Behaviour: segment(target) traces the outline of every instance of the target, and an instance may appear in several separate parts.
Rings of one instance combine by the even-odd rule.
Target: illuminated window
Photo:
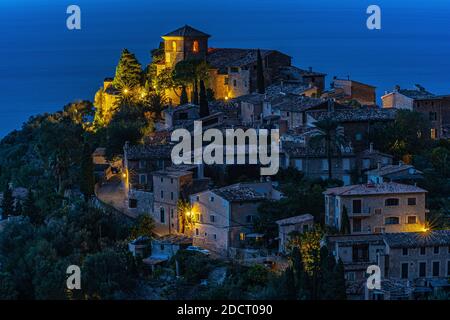
[[[177,50],[177,46],[176,41],[172,41],[172,51],[176,52]]]
[[[437,137],[437,133],[436,129],[432,128],[430,133],[431,139],[436,139]]]
[[[245,240],[245,233],[240,233],[240,240],[243,241]]]
[[[192,51],[195,53],[199,52],[199,44],[197,40],[193,41],[193,44]]]

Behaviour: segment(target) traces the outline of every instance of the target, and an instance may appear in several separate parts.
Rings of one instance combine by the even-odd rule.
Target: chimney
[[[311,74],[313,70],[312,67],[309,67],[309,71]]]
[[[372,153],[373,151],[373,144],[371,141],[369,148],[369,152]]]

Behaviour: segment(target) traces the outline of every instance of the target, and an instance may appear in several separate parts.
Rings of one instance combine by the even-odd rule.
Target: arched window
[[[199,52],[199,42],[196,40],[194,40],[193,43],[192,51],[195,53]]]
[[[177,45],[176,41],[172,41],[172,51],[176,52],[177,50]]]

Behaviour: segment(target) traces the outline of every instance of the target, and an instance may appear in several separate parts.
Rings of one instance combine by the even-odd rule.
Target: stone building
[[[416,85],[416,89],[403,89],[398,86],[391,92],[385,94],[382,99],[383,108],[390,108],[403,109],[420,112],[430,121],[430,132],[428,136],[432,139],[439,139],[447,134],[444,129],[450,124],[450,95],[435,95],[429,92],[423,87],[419,85]]]
[[[419,180],[423,179],[423,173],[415,168],[414,166],[405,164],[401,160],[398,164],[382,165],[381,164],[376,168],[372,170],[366,172],[369,181],[373,183],[380,183],[393,181],[396,182],[400,182],[409,183],[413,184]]]
[[[253,223],[258,215],[257,209],[261,202],[267,199],[279,199],[280,195],[279,191],[275,190],[270,182],[263,183],[241,183],[220,188],[206,191],[191,195],[190,198],[195,222],[192,228],[192,232],[194,241],[194,245],[206,248],[222,256],[228,256],[230,248],[240,248],[245,246],[247,236],[253,234]]]
[[[309,231],[313,229],[314,223],[314,217],[309,214],[300,215],[278,220],[275,222],[278,226],[279,240],[279,253],[286,253],[286,247],[291,237],[291,233],[304,233]]]
[[[351,234],[358,234],[408,232],[423,231],[425,228],[425,196],[427,191],[416,186],[401,184],[393,182],[377,184],[372,183],[357,185],[353,185],[328,189],[324,192],[325,200],[325,223],[330,226],[340,229],[343,221],[343,212],[345,207],[350,223],[350,230]]]
[[[354,100],[363,106],[376,106],[376,87],[353,80],[349,79],[339,79],[334,76],[333,82],[331,84],[332,89],[324,93],[322,97],[327,99],[332,98],[336,101],[340,103],[345,103]]]

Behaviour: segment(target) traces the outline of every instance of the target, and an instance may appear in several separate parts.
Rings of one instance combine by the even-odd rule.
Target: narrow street
[[[126,203],[126,194],[124,189],[119,175],[115,175],[107,181],[103,183],[98,185],[96,189],[96,195],[99,200],[106,204],[110,205],[127,216],[132,218],[136,218],[137,216],[136,214],[129,212]]]

